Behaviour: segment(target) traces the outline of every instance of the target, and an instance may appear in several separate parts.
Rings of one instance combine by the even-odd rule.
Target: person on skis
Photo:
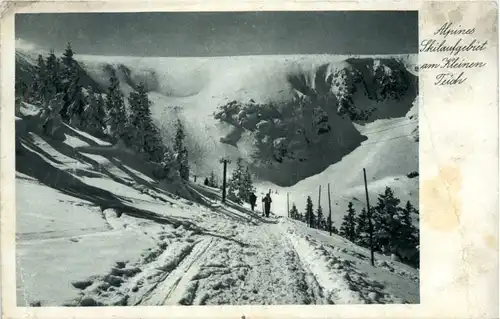
[[[264,204],[264,212],[266,217],[269,217],[271,205],[272,200],[270,196],[270,193],[267,193],[265,197],[262,200]]]
[[[249,199],[252,211],[253,212],[256,205],[257,196],[252,192],[249,197]]]

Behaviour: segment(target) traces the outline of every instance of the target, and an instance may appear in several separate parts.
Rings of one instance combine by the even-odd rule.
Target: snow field
[[[408,179],[405,175],[416,168],[418,149],[411,136],[399,138],[412,132],[417,124],[411,117],[378,120],[369,124],[356,126],[356,130],[369,137],[362,145],[320,173],[309,177],[288,188],[277,187],[264,179],[257,182],[259,193],[274,189],[272,218],[262,218],[259,198],[256,212],[230,202],[221,205],[220,191],[194,183],[156,182],[149,165],[121,145],[115,145],[64,125],[65,142],[53,141],[38,134],[31,127],[37,118],[33,106],[22,104],[16,114],[16,132],[19,152],[16,156],[17,220],[17,305],[59,306],[204,305],[238,304],[243,305],[382,303],[418,302],[418,271],[377,254],[376,268],[370,265],[367,251],[337,236],[329,236],[286,218],[286,192],[290,191],[292,200],[302,211],[307,195],[317,198],[317,185],[332,182],[333,221],[340,221],[349,201],[353,201],[358,212],[363,203],[361,167],[368,166],[371,197],[388,184],[395,188],[398,196],[418,205],[418,179]],[[289,99],[294,93],[286,78],[287,73],[307,74],[306,81],[313,83],[315,67],[333,60],[331,56],[313,57],[243,57],[239,58],[184,60],[121,58],[115,67],[130,69],[130,78],[122,78],[124,93],[132,90],[133,84],[142,79],[150,79],[153,114],[160,127],[168,127],[178,117],[185,119],[196,173],[200,181],[213,170],[220,171],[219,158],[224,155],[236,156],[249,153],[242,144],[236,147],[219,142],[232,128],[214,120],[212,112],[221,103],[232,99],[265,101]],[[105,85],[107,76],[104,66],[109,57],[82,57],[86,70],[95,81]],[[322,206],[326,216],[326,196],[322,193]]]

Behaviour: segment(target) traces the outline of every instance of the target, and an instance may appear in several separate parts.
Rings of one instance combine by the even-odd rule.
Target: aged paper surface
[[[0,164],[2,185],[1,190],[2,315],[6,318],[165,318],[386,318],[498,318],[498,23],[497,3],[484,1],[456,2],[452,1],[430,2],[381,2],[377,3],[293,1],[249,1],[236,4],[216,1],[202,2],[117,2],[2,2],[1,29],[1,124]],[[420,291],[419,302],[415,304],[354,305],[340,304],[334,305],[192,306],[74,307],[24,307],[16,298],[16,272],[20,270],[16,260],[16,184],[14,124],[15,25],[14,13],[60,12],[131,12],[194,11],[323,11],[344,11],[359,10],[418,10],[419,22],[418,82],[419,86],[419,129],[420,219]],[[37,273],[44,273],[41,266]]]

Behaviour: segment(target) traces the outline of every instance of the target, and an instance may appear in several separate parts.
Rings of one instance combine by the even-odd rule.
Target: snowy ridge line
[[[285,226],[284,232],[288,237],[305,265],[307,265],[327,295],[331,302],[338,304],[360,304],[408,303],[404,299],[396,297],[391,293],[387,292],[384,284],[370,279],[365,272],[371,267],[369,264],[364,265],[356,261],[347,260],[334,253],[335,249],[331,250],[319,243],[309,235],[304,234],[300,234],[294,226],[290,224]],[[283,222],[280,227],[284,227]],[[383,263],[379,263],[381,267]]]
[[[388,141],[402,138],[412,136],[415,134],[409,134],[405,135],[397,136],[395,137],[383,140],[377,141],[366,143],[361,144],[358,148],[367,145],[376,144]]]
[[[382,130],[370,131],[366,132],[362,132],[361,134],[366,135],[370,135],[378,133],[387,131],[401,127],[411,125],[419,122],[417,121],[419,120],[413,120],[415,121],[410,121],[404,124],[400,124],[396,126],[386,128]],[[407,121],[403,121],[401,122],[405,122]]]
[[[304,266],[308,267],[318,283],[322,287],[327,299],[334,304],[361,304],[366,302],[357,292],[351,290],[348,282],[343,277],[345,273],[338,270],[341,266],[340,261],[330,266],[324,258],[316,253],[316,247],[312,247],[306,239],[302,236],[297,236],[289,227],[283,228],[283,223],[279,223],[282,228],[284,233],[288,238]],[[338,268],[331,270],[332,266]]]

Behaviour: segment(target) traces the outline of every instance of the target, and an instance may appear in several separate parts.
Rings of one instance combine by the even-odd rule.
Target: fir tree
[[[61,90],[65,93],[64,100],[64,105],[62,111],[63,118],[69,120],[77,115],[68,110],[79,90],[81,88],[80,83],[80,73],[76,62],[73,57],[74,54],[71,48],[71,46],[69,42],[61,59],[60,72]]]
[[[50,100],[53,97],[58,93],[61,92],[61,81],[59,71],[60,73],[60,68],[59,61],[55,55],[54,51],[51,50],[49,55],[46,60],[45,64],[46,70],[46,78],[45,85],[46,89],[44,99],[46,101]]]
[[[83,89],[80,85],[75,83],[70,89],[73,93],[72,97],[68,101],[63,94],[63,106],[61,109],[61,115],[64,120],[69,122],[69,124],[75,127],[80,128],[84,128],[84,113],[87,102],[87,98],[84,94]],[[67,104],[69,101],[69,105]]]
[[[43,111],[41,115],[42,124],[42,128],[45,135],[50,136],[54,138],[58,135],[57,133],[62,126],[62,121],[60,113],[63,104],[62,97],[62,93],[57,93],[51,100],[47,102],[47,107]]]
[[[64,68],[68,68],[70,71],[74,67],[75,61],[73,58],[74,53],[71,47],[71,45],[68,41],[65,51],[62,56],[61,61],[63,66],[63,70]],[[70,75],[71,73],[67,74]]]
[[[174,180],[178,178],[179,174],[178,166],[177,161],[173,153],[169,148],[165,147],[163,149],[163,154],[162,159],[160,163],[163,171],[163,178],[167,178],[171,180]]]
[[[305,221],[308,225],[310,227],[314,226],[313,225],[314,216],[313,208],[313,204],[310,196],[307,197],[307,202],[304,217],[305,217]]]
[[[299,218],[299,213],[295,204],[294,202],[292,205],[292,207],[290,211],[290,217],[295,220],[298,220]]]
[[[254,189],[252,178],[249,169],[248,165],[243,176],[242,187],[242,194],[240,195],[241,199],[247,202],[249,202],[250,194],[254,192],[255,192],[255,187]]]
[[[184,128],[182,124],[178,118],[176,125],[176,130],[174,144],[174,152],[175,152],[179,153],[184,147],[184,143],[185,135]]]
[[[354,210],[352,202],[349,202],[348,207],[347,214],[343,216],[343,221],[341,225],[339,234],[345,238],[353,242],[356,240],[356,229],[355,210]]]
[[[185,135],[184,128],[182,124],[178,118],[176,125],[176,131],[174,145],[174,150],[179,166],[179,171],[181,178],[187,180],[189,177],[189,170],[188,153],[187,149],[184,144]]]
[[[244,199],[244,185],[243,181],[244,175],[243,168],[242,159],[243,158],[239,157],[236,162],[236,169],[232,171],[232,175],[228,183],[228,187],[227,194],[228,198],[237,203],[241,204]]]
[[[30,90],[31,94],[31,99],[34,101],[42,102],[47,95],[46,90],[46,81],[47,83],[46,74],[46,69],[45,62],[42,55],[38,55],[37,64],[34,71],[33,75],[33,79]]]
[[[135,91],[130,93],[128,99],[130,107],[130,114],[127,123],[127,131],[128,141],[133,148],[148,155],[148,160],[158,163],[162,161],[165,151],[159,132],[153,122],[150,109],[151,103],[148,97],[144,84],[140,83]]]
[[[379,250],[385,253],[391,253],[395,251],[395,245],[397,241],[399,224],[396,216],[401,209],[399,206],[400,200],[395,197],[393,191],[388,187],[386,187],[384,194],[379,194],[378,198],[378,202],[375,208],[375,213],[373,217],[374,223],[374,246]]]
[[[97,95],[96,95],[89,86],[87,99],[87,103],[84,107],[82,118],[82,128],[89,133],[97,136],[102,135],[103,131],[102,118],[102,113],[103,111],[99,109],[100,107],[98,103]]]
[[[146,129],[151,119],[150,106],[150,102],[147,96],[143,85],[139,84],[136,91],[131,92],[128,98],[130,109],[130,113],[128,117],[127,125],[128,141],[134,150],[141,152],[145,152],[146,136]]]
[[[100,122],[101,128],[102,126],[104,131],[106,127],[106,120],[105,103],[102,94],[96,94],[97,102],[98,114]]]
[[[213,171],[211,171],[210,176],[208,180],[208,184],[210,187],[214,187],[216,188],[218,187],[218,183],[217,183],[215,175]]]
[[[366,247],[370,247],[370,236],[369,221],[367,212],[365,208],[363,208],[358,216],[357,215],[356,222],[356,235],[357,239],[356,243],[361,246]],[[373,207],[371,210],[373,211]]]
[[[144,143],[144,150],[149,156],[149,160],[153,162],[160,162],[163,158],[165,152],[170,153],[172,152],[170,150],[166,150],[164,145],[159,131],[154,124],[152,120],[148,121],[145,126]]]
[[[323,229],[325,228],[324,225],[323,215],[322,208],[321,206],[318,206],[316,214],[317,218],[317,222],[316,225],[317,229]]]
[[[113,70],[110,79],[110,86],[109,84],[105,102],[105,106],[107,111],[106,123],[109,129],[109,133],[113,138],[118,139],[123,139],[126,137],[125,132],[126,122],[127,118],[124,101],[124,98],[119,86],[119,81],[114,71]]]
[[[412,256],[416,253],[418,245],[418,231],[416,227],[412,223],[412,219],[411,215],[415,210],[411,203],[408,200],[405,207],[397,212],[395,218],[397,221],[397,226],[395,232],[396,233],[394,246],[395,246],[400,255],[408,256]]]

